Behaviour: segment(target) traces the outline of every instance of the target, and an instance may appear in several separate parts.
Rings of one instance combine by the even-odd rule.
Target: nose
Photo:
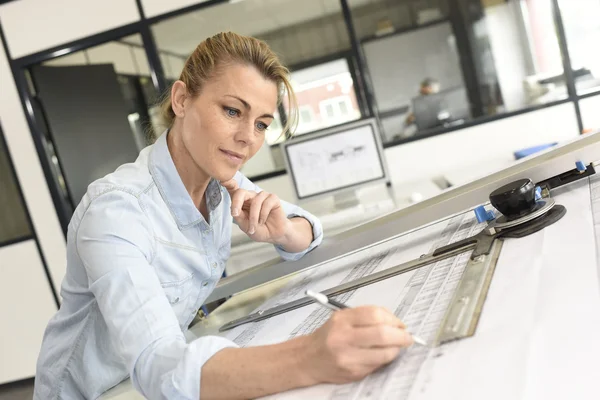
[[[235,139],[237,142],[242,143],[248,146],[252,145],[257,139],[254,130],[254,122],[244,123],[240,124],[236,132]]]

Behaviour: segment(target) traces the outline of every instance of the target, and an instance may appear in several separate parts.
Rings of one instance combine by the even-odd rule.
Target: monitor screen
[[[413,110],[417,126],[419,130],[424,130],[446,125],[447,124],[461,121],[462,122],[470,118],[470,107],[465,87],[456,87],[433,94],[420,96],[413,99]]]
[[[374,120],[370,119],[330,129],[314,136],[291,141],[283,143],[288,170],[292,178],[298,200],[333,192],[374,181],[385,179],[386,175],[382,155],[383,151],[379,139],[377,126]]]

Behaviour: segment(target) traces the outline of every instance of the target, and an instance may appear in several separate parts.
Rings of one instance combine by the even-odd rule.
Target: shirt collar
[[[160,136],[155,143],[151,151],[149,163],[149,169],[152,176],[163,199],[169,208],[176,221],[179,229],[185,229],[203,221],[202,215],[194,204],[181,179],[175,166],[167,145],[167,131]],[[211,212],[221,203],[222,197],[221,188],[219,182],[211,178],[208,186],[206,190],[206,196],[209,213]]]

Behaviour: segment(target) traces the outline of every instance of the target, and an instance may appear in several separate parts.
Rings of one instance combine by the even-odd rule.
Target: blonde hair
[[[239,63],[255,67],[265,78],[274,82],[278,89],[278,106],[286,96],[288,108],[287,121],[281,133],[286,137],[290,136],[297,126],[298,116],[298,109],[296,97],[289,78],[289,70],[282,64],[277,56],[264,41],[230,32],[222,32],[206,39],[200,43],[186,61],[179,79],[185,83],[188,93],[192,96],[198,96],[205,82],[216,74],[216,67],[231,63]],[[171,105],[170,89],[164,96],[160,105],[162,121],[167,128],[171,127],[175,119],[175,115]]]

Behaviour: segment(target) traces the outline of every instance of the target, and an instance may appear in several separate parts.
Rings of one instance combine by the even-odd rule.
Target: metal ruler
[[[373,274],[331,288],[322,292],[328,296],[334,296],[363,287],[424,266],[471,251],[471,257],[465,268],[463,275],[451,301],[437,336],[436,345],[473,335],[476,328],[502,246],[503,238],[508,237],[517,238],[529,235],[557,221],[565,215],[566,209],[562,206],[554,204],[554,200],[547,198],[545,207],[534,216],[528,216],[520,224],[512,223],[502,227],[494,221],[478,234],[437,249],[433,252],[419,258]],[[247,316],[232,321],[222,326],[219,331],[225,331],[244,324],[262,320],[305,306],[314,302],[313,298],[306,297],[265,310],[260,310]]]

